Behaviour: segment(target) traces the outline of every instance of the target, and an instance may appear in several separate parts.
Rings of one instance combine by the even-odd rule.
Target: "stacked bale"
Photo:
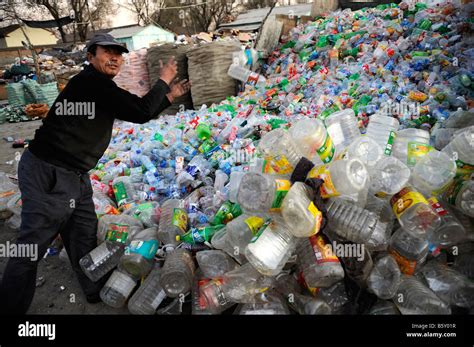
[[[233,60],[233,52],[240,51],[240,45],[236,42],[215,41],[211,43],[205,44],[191,49],[187,52],[188,62],[188,71],[190,79],[192,83],[191,91],[193,103],[195,107],[199,107],[204,104],[209,105],[220,102],[229,96],[236,94],[236,81],[226,74]]]
[[[160,59],[165,64],[170,58],[174,56],[177,62],[178,68],[178,76],[179,80],[189,79],[188,72],[188,63],[186,53],[190,46],[182,45],[177,45],[169,43],[150,48],[148,51],[147,63],[152,87],[159,79],[161,67],[160,66]],[[162,112],[162,114],[167,114],[172,115],[177,113],[178,111],[188,109],[193,109],[193,105],[191,97],[191,93],[188,93],[174,100],[173,104]]]

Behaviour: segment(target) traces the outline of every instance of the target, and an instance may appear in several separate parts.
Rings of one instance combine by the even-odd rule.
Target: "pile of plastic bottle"
[[[468,36],[474,24],[467,8],[450,4],[429,8],[419,2],[413,7],[404,3],[355,11],[344,10],[295,28],[266,61],[261,77],[249,72],[243,92],[216,105],[161,118],[142,125],[117,122],[109,148],[91,174],[97,215],[99,246],[80,261],[83,271],[94,281],[102,280],[112,271],[101,292],[102,301],[115,308],[127,306],[132,314],[221,314],[434,314],[471,313],[474,305],[474,173],[473,53]]]

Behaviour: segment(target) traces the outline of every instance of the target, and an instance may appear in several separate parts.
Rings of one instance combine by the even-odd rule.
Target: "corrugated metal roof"
[[[267,6],[266,8],[258,9],[251,10],[244,13],[239,14],[236,20],[232,22],[223,24],[218,28],[232,28],[239,29],[238,26],[245,26],[249,25],[253,26],[258,25],[257,28],[258,29],[271,8]],[[295,16],[309,16],[311,12],[311,8],[312,4],[298,4],[300,5],[288,6],[279,6],[274,8],[271,13],[270,17],[280,14],[291,14]]]

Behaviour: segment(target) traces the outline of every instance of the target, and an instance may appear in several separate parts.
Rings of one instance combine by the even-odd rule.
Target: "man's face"
[[[111,78],[115,77],[119,72],[124,60],[122,54],[121,50],[113,46],[97,46],[96,56],[93,56],[89,51],[87,54],[88,60],[94,67],[98,71]]]

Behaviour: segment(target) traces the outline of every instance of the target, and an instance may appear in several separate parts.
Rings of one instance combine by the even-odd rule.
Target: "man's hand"
[[[162,60],[159,61],[160,65],[160,79],[164,81],[166,83],[171,87],[172,81],[176,78],[177,74],[177,63],[174,57],[171,57],[166,64],[163,64]]]
[[[184,95],[190,91],[191,86],[191,82],[187,80],[182,81],[170,83],[172,84],[170,86],[171,92],[167,94],[168,100],[172,103],[174,99]]]

